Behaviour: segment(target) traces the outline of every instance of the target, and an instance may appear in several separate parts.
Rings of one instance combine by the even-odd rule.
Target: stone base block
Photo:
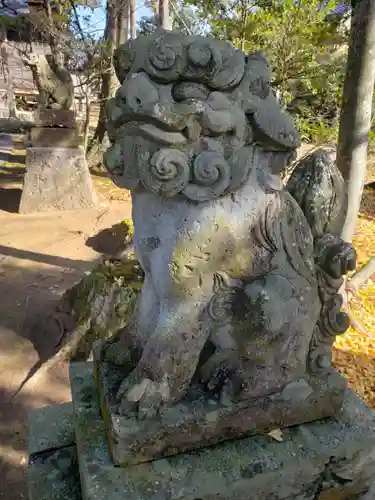
[[[82,500],[79,474],[78,461],[74,430],[73,405],[69,404],[55,405],[32,411],[29,418],[29,467],[28,472],[29,500]]]
[[[76,126],[75,112],[73,110],[61,109],[49,109],[41,110],[37,109],[34,114],[34,122],[36,127],[61,127],[74,129]]]
[[[93,187],[83,148],[60,148],[32,147],[27,149],[26,160],[26,171],[19,211],[21,213],[44,212],[58,210],[71,210],[89,208],[96,206],[96,198]]]
[[[29,455],[33,455],[42,452],[53,449],[75,445],[74,415],[72,402],[71,403],[59,404],[43,407],[30,412],[28,422],[29,437],[28,442],[28,449]]]
[[[46,127],[42,128],[32,128],[31,131],[30,141],[32,146],[36,147],[59,148],[77,148],[82,145],[82,139],[80,138],[77,130],[72,128],[49,128]]]
[[[100,408],[93,378],[92,367],[90,363],[76,363],[71,365],[70,372],[75,417],[76,439],[81,479],[82,495],[85,500],[121,500],[244,500],[359,500],[361,494],[368,489],[375,476],[375,414],[360,401],[351,391],[346,391],[344,405],[335,417],[293,427],[281,429],[280,442],[267,435],[235,440],[191,453],[178,455],[125,468],[115,467],[110,457],[104,422],[100,415]],[[143,430],[147,434],[147,421]]]
[[[333,371],[329,376],[324,378],[306,377],[286,386],[283,391],[266,397],[224,405],[215,396],[209,396],[198,387],[192,389],[178,405],[163,409],[156,417],[143,420],[139,420],[136,413],[130,413],[125,416],[119,415],[116,400],[116,393],[124,377],[124,372],[113,365],[95,361],[94,367],[95,377],[100,398],[102,412],[107,430],[109,443],[114,463],[121,466],[135,464],[208,446],[230,439],[265,433],[280,427],[287,427],[335,415],[341,409],[346,386],[345,380],[337,373]]]

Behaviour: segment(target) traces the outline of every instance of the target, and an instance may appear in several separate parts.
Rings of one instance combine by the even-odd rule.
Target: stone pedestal
[[[27,149],[26,160],[26,171],[19,211],[21,213],[44,212],[58,210],[71,210],[95,207],[96,199],[91,178],[85,157],[83,147],[54,147],[31,147]]]
[[[78,148],[82,143],[77,130],[72,128],[49,128],[47,127],[41,128],[36,127],[31,129],[31,136],[30,138],[32,147],[64,148]]]
[[[180,403],[164,409],[154,417],[147,419],[147,424],[137,418],[136,412],[130,412],[125,415],[119,415],[116,398],[116,394],[124,376],[124,369],[95,359],[100,354],[94,352],[94,373],[100,400],[101,409],[107,432],[112,459],[116,465],[123,466],[145,462],[158,458],[169,456],[210,446],[226,440],[267,432],[280,427],[289,427],[337,414],[341,410],[346,382],[334,369],[331,374],[324,379],[307,375],[288,385],[281,391],[265,397],[240,402],[223,404],[211,395],[207,395],[197,384],[193,385]]]
[[[21,213],[42,212],[58,210],[70,210],[94,207],[96,200],[81,138],[77,128],[74,111],[63,109],[36,110],[34,117],[35,126],[30,131],[30,145],[27,149],[26,160],[26,173],[19,211]]]
[[[28,472],[29,494],[30,499],[47,500],[78,500],[82,498],[80,486],[77,452],[75,441],[73,403],[58,404],[42,408],[31,413],[29,419],[29,468]]]
[[[343,407],[335,417],[281,430],[281,441],[265,435],[236,440],[201,450],[124,468],[115,467],[110,457],[107,437],[94,382],[92,365],[88,363],[75,363],[70,370],[73,404],[46,408],[32,412],[30,420],[30,463],[29,468],[30,500],[59,499],[110,500],[185,500],[235,500],[329,500],[360,500],[374,480],[375,466],[375,414],[348,389]]]
[[[73,110],[61,109],[47,109],[43,110],[37,109],[34,114],[34,121],[35,127],[62,127],[72,129],[76,129],[76,123],[75,114]]]

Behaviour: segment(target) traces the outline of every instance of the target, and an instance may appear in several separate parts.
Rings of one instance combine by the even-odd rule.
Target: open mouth
[[[127,121],[121,125],[123,133],[129,136],[140,136],[155,142],[165,145],[176,145],[185,144],[188,140],[187,136],[182,131],[178,131],[172,129],[167,125],[155,120],[153,124],[149,118],[146,120],[138,119]]]
[[[164,130],[152,124],[148,123],[146,124],[140,124],[138,127],[139,133],[144,137],[158,142],[163,144],[170,145],[174,144],[176,145],[181,144],[185,144],[187,141],[187,137],[183,133],[179,132],[173,132]]]
[[[201,132],[201,126],[200,119],[205,108],[204,103],[197,101],[192,103],[179,103],[179,107],[175,108],[170,106],[157,105],[148,112],[143,110],[134,112],[134,111],[125,107],[119,117],[115,126],[117,128],[121,127],[125,134],[130,135],[140,135],[152,141],[166,145],[180,145],[189,142],[194,142],[198,140]]]

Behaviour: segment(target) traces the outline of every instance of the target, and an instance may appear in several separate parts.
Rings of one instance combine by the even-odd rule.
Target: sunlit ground
[[[369,280],[366,286],[357,292],[350,305],[352,313],[363,327],[364,332],[359,332],[351,328],[343,335],[336,339],[334,355],[335,366],[347,377],[350,386],[375,410],[375,277]],[[366,262],[369,257],[375,255],[375,189],[367,188],[364,194],[361,212],[358,222],[354,244],[357,251],[358,261],[358,268]]]

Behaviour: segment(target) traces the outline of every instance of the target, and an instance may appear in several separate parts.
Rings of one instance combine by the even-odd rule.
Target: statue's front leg
[[[162,305],[157,325],[152,335],[146,344],[140,361],[135,370],[123,382],[118,392],[118,398],[123,412],[127,412],[135,403],[138,407],[138,413],[139,417],[152,416],[157,412],[161,405],[175,402],[182,398],[186,391],[195,372],[201,352],[210,332],[210,321],[206,309],[206,299],[202,296],[199,300],[182,300],[170,299]]]
[[[49,104],[49,96],[47,92],[43,90],[40,90],[39,93],[38,97],[38,101],[40,109],[47,109]]]

